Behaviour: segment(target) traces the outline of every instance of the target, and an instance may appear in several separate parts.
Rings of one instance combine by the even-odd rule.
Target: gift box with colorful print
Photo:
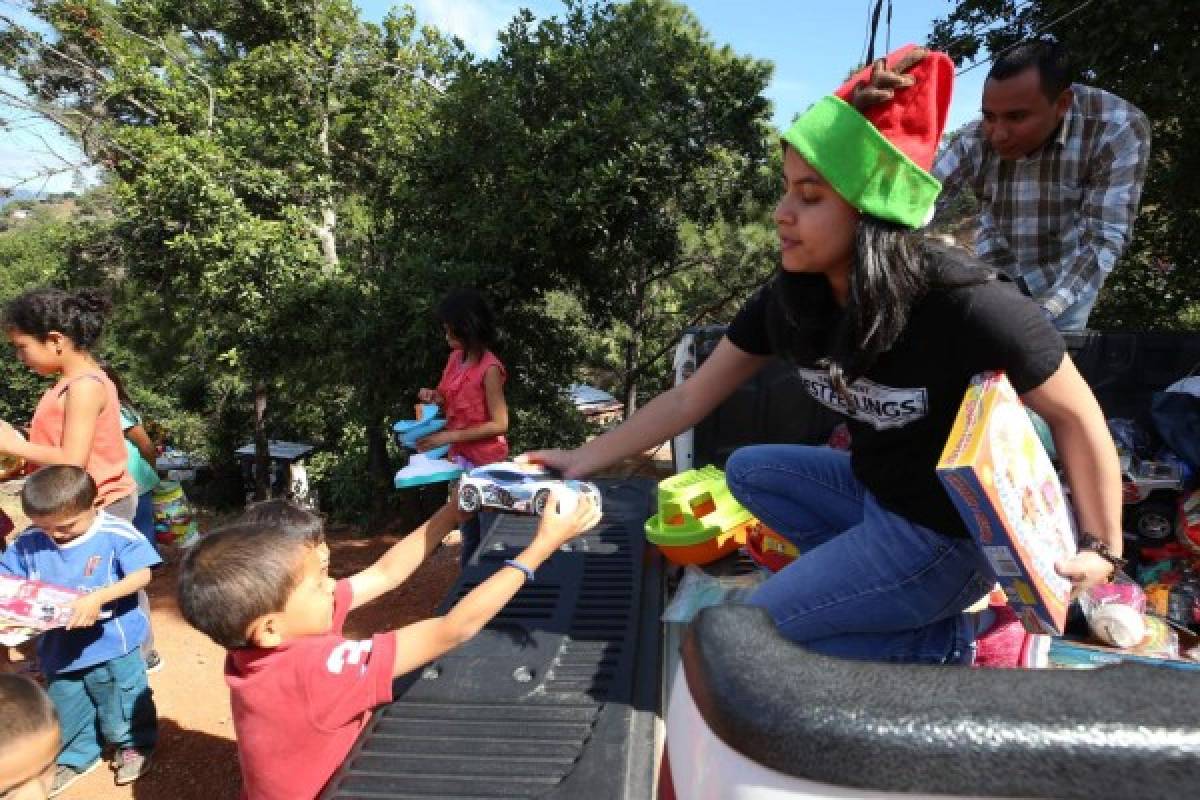
[[[1029,632],[1062,634],[1070,599],[1071,583],[1056,573],[1054,563],[1070,558],[1076,551],[1073,519],[1056,473],[1017,394],[1002,373],[989,372],[975,377],[969,386],[938,465],[938,474],[970,531],[984,553],[1012,607]]]

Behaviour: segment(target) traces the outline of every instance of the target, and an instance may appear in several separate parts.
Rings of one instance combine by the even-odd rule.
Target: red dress
[[[437,389],[444,399],[444,410],[447,421],[446,430],[461,430],[478,426],[490,420],[484,384],[484,374],[493,365],[499,369],[502,382],[506,380],[506,369],[491,351],[485,351],[479,361],[473,364],[465,363],[465,352],[455,349],[449,356]],[[509,450],[507,441],[503,434],[467,442],[457,442],[451,445],[448,455],[451,459],[457,456],[469,461],[475,467],[506,460]]]

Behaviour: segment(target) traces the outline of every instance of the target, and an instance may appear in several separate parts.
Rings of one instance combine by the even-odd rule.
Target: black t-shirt
[[[1004,370],[1018,394],[1037,388],[1060,367],[1066,349],[1063,340],[1039,307],[1005,280],[992,279],[970,285],[934,286],[914,306],[905,332],[850,389],[855,410],[852,414],[831,384],[827,371],[815,366],[816,357],[795,364],[807,392],[819,402],[846,416],[853,440],[852,463],[855,474],[883,506],[933,530],[955,537],[970,535],[936,475],[936,467],[971,377],[986,370]],[[740,310],[727,331],[730,342],[745,352],[757,355],[776,354],[767,325],[771,291],[786,291],[805,316],[820,320],[819,329],[827,333],[841,319],[824,276],[781,274],[758,290]],[[822,333],[814,333],[817,351],[824,346]]]

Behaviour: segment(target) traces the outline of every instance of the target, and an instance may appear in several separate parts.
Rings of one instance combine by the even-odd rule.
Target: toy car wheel
[[[537,515],[543,514],[551,493],[549,489],[542,489],[534,497],[531,507],[532,512]]]
[[[463,511],[469,513],[474,513],[480,509],[482,500],[480,492],[475,486],[469,485],[465,485],[460,488],[459,495],[459,508]]]
[[[1174,526],[1175,508],[1170,503],[1158,501],[1145,501],[1130,510],[1132,528],[1143,542],[1160,543],[1172,537],[1174,533]]]

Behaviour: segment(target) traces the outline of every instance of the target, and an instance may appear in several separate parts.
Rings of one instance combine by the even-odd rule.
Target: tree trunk
[[[386,421],[372,414],[366,430],[367,442],[368,479],[372,488],[368,521],[370,529],[374,529],[382,522],[390,506],[389,499],[393,490],[392,481],[393,476],[391,464],[387,449]]]
[[[337,216],[333,204],[332,198],[326,196],[321,199],[321,223],[313,228],[320,244],[325,264],[324,271],[326,275],[331,275],[339,263],[336,239]],[[328,165],[330,157],[329,132],[329,111],[327,106],[325,113],[322,117],[321,126],[318,136],[318,145]]]
[[[645,301],[646,291],[645,278],[646,272],[644,264],[639,264],[631,287],[633,316],[629,323],[629,337],[625,345],[624,364],[624,415],[626,419],[637,410],[638,370],[642,335],[645,322]]]
[[[268,390],[265,382],[259,381],[255,387],[254,414],[254,497],[256,501],[263,501],[269,497],[270,483],[271,478],[270,471],[269,443],[265,423],[265,415],[268,398]]]

